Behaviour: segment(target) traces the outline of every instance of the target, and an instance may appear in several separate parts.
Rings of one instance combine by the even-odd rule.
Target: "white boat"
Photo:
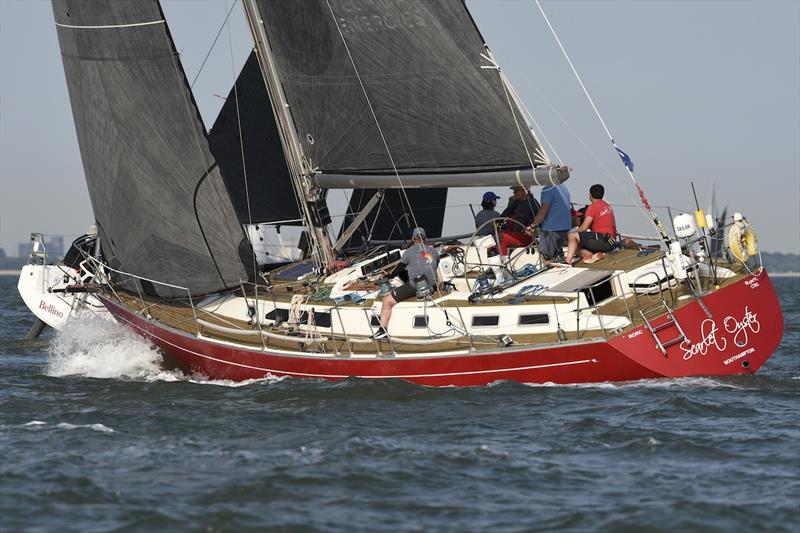
[[[37,319],[28,334],[28,338],[38,337],[45,325],[57,330],[62,329],[69,321],[81,316],[95,316],[114,321],[113,317],[107,310],[100,300],[96,298],[91,288],[95,276],[84,266],[88,257],[96,257],[98,253],[98,236],[95,228],[91,228],[89,232],[74,241],[64,257],[54,257],[48,253],[46,246],[46,235],[39,233],[31,233],[31,251],[27,265],[23,266],[17,285],[18,291],[23,301]],[[96,271],[96,264],[91,268]]]

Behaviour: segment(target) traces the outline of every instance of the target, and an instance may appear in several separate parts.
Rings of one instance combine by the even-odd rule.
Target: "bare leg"
[[[392,313],[393,308],[397,303],[390,293],[389,295],[385,296],[382,302],[382,306],[380,319],[381,325],[385,330],[388,328],[389,323]]]
[[[568,249],[567,254],[565,259],[567,264],[571,264],[574,257],[579,247],[580,241],[580,237],[578,232],[573,232],[568,234]]]

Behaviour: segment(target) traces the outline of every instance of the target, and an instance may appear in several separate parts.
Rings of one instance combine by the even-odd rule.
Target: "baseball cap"
[[[412,232],[412,239],[419,237],[423,239],[427,238],[426,237],[426,233],[423,227],[415,227]]]
[[[483,201],[494,201],[501,198],[493,192],[489,191],[484,193],[483,197]]]

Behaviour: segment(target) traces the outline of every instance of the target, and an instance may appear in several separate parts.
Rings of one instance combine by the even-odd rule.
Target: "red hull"
[[[268,375],[317,378],[335,380],[353,376],[371,379],[395,378],[432,386],[459,386],[482,385],[501,380],[537,383],[575,383],[636,380],[648,378],[748,374],[756,372],[777,348],[783,333],[783,319],[778,300],[765,270],[706,296],[702,300],[714,317],[710,319],[696,301],[674,312],[689,341],[668,348],[666,358],[658,349],[651,333],[642,327],[605,341],[571,343],[524,349],[513,347],[491,353],[451,356],[420,356],[411,358],[363,359],[307,355],[285,355],[241,348],[195,337],[147,319],[105,298],[104,303],[120,322],[128,324],[138,333],[149,339],[184,370],[214,379],[242,380],[263,378]],[[660,338],[668,339],[673,328],[666,328]]]

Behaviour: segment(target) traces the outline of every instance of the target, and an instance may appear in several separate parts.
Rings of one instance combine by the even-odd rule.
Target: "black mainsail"
[[[257,20],[250,23],[264,30],[304,156],[308,159],[316,185],[329,188],[463,186],[524,179],[530,184],[539,173],[532,170],[549,163],[500,77],[480,35],[462,0],[247,0],[257,7]],[[546,180],[563,181],[564,176],[550,174]]]
[[[53,8],[82,159],[93,209],[101,237],[104,254],[111,266],[139,276],[190,288],[193,293],[208,293],[233,287],[248,276],[247,268],[252,262],[252,255],[216,162],[209,149],[205,130],[157,0],[53,0]],[[144,288],[164,297],[181,294],[162,285],[143,283]]]

